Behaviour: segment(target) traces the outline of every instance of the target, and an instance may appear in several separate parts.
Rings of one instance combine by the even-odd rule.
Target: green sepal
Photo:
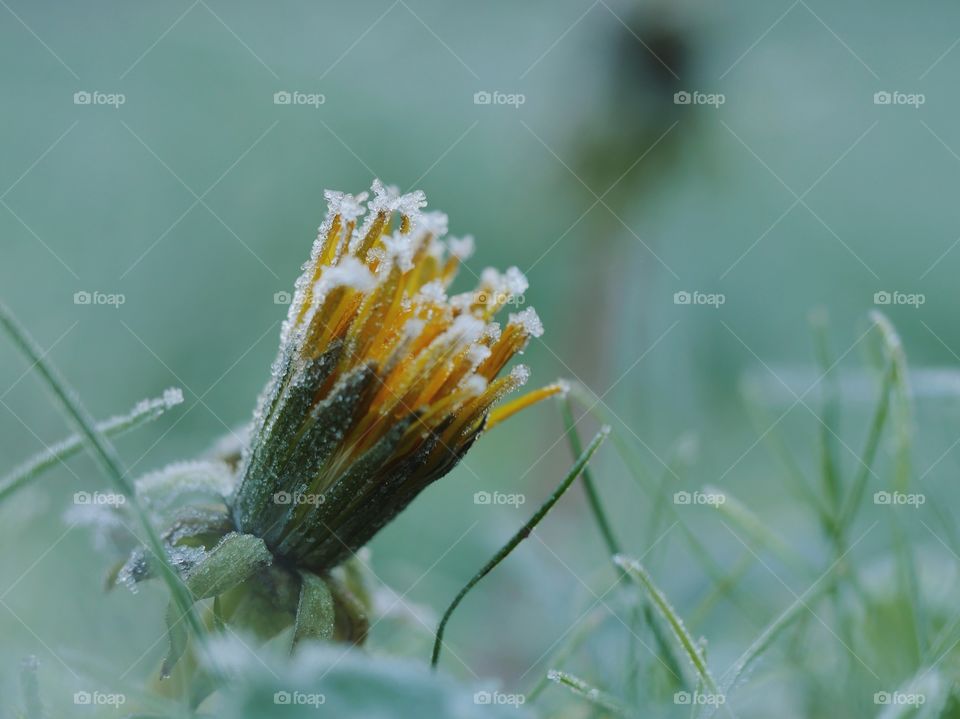
[[[193,602],[215,596],[241,584],[272,561],[272,556],[262,540],[252,535],[232,533],[225,536],[202,561],[195,565],[185,576],[184,581]],[[168,677],[173,667],[185,651],[188,638],[187,629],[181,622],[175,605],[170,604],[167,611],[167,623],[170,649],[161,669],[161,676]]]
[[[330,588],[324,579],[310,572],[302,571],[300,595],[296,618],[293,641],[294,648],[301,641],[307,639],[328,641],[333,639],[336,622],[335,600]]]

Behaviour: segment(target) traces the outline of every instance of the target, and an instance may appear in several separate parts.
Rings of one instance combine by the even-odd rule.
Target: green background
[[[929,502],[906,522],[918,567],[928,566],[941,592],[949,592],[958,561],[946,537],[957,469],[960,328],[955,321],[960,232],[958,95],[960,9],[947,3],[776,3],[443,2],[65,2],[0,1],[0,294],[37,338],[96,417],[110,416],[171,385],[184,388],[185,405],[118,443],[134,475],[197,454],[247,419],[269,370],[284,310],[272,295],[290,288],[324,214],[323,188],[362,192],[373,179],[425,190],[431,207],[448,213],[453,234],[475,234],[479,248],[468,269],[517,265],[531,280],[525,303],[536,306],[548,331],[524,355],[537,385],[567,376],[599,396],[654,478],[677,452],[690,458],[666,491],[719,484],[743,500],[807,559],[825,569],[831,556],[814,519],[793,499],[783,470],[761,440],[771,422],[816,480],[819,391],[814,353],[807,315],[823,307],[843,380],[840,462],[848,476],[856,467],[875,388],[863,370],[861,338],[877,291],[923,293],[922,307],[887,307],[916,371],[914,472]],[[0,507],[0,711],[10,711],[19,658],[37,653],[48,703],[73,709],[69,696],[93,676],[145,682],[161,657],[163,591],[100,593],[108,558],[97,552],[87,531],[63,523],[73,492],[106,487],[93,462],[82,457]],[[556,408],[547,402],[488,434],[454,473],[432,488],[373,542],[373,568],[430,626],[459,587],[548,494],[571,461]],[[451,625],[445,667],[463,678],[495,676],[517,692],[548,670],[546,655],[615,579],[577,487],[527,542],[469,597]],[[711,660],[721,672],[811,581],[761,553],[740,581],[764,610],[750,613],[723,601],[692,627],[709,638]],[[0,468],[10,467],[68,432],[37,380],[9,344],[0,343]],[[595,462],[597,481],[626,549],[643,556],[672,519],[650,530],[651,500],[608,445]],[[713,586],[673,527],[649,557],[650,569],[683,614],[692,611]],[[780,716],[814,716],[810,686],[773,659],[738,695],[738,716],[763,716],[769,698],[783,692]],[[618,691],[630,635],[612,602],[597,639],[580,652],[580,673]],[[681,518],[727,570],[749,553],[708,508],[680,508]],[[907,677],[894,629],[890,647],[858,651],[878,675],[850,704],[873,714],[872,691],[892,690]],[[388,621],[376,639],[392,651],[426,657],[430,633],[414,618],[402,634]],[[892,555],[883,525],[854,550],[857,566],[882,574]],[[472,494],[480,489],[525,493],[523,508],[476,506]],[[121,308],[75,305],[77,291],[124,294]],[[473,104],[478,90],[524,94],[522,107]],[[73,104],[75,91],[124,93],[119,107]],[[673,104],[678,90],[724,93],[722,106]],[[922,107],[876,105],[874,92],[924,93]],[[744,379],[755,379],[768,419],[757,422],[740,392]],[[723,293],[722,307],[676,305],[677,291]],[[320,107],[274,105],[280,90],[324,94]],[[848,658],[842,645],[813,620],[826,664]],[[854,539],[887,514],[870,505],[853,531]],[[877,473],[885,482],[892,471],[882,450]]]

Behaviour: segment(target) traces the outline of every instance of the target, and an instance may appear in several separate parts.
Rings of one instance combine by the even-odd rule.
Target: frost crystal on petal
[[[541,337],[544,332],[544,328],[540,319],[533,307],[530,307],[520,312],[510,314],[509,319],[510,324],[519,326],[530,336],[536,338]]]
[[[318,297],[323,297],[331,290],[338,287],[349,287],[356,290],[368,291],[376,285],[376,279],[367,266],[354,257],[346,257],[339,265],[325,269],[315,287],[315,292]]]
[[[447,297],[443,283],[436,280],[423,285],[420,289],[420,296],[427,301],[441,304],[447,301]]]
[[[526,384],[530,377],[530,369],[525,365],[520,364],[514,367],[511,371],[510,375],[513,380],[518,383],[518,386],[522,386]]]
[[[462,262],[468,260],[475,253],[475,242],[473,236],[466,234],[463,238],[450,237],[447,241],[451,255],[455,257]]]
[[[365,203],[368,197],[368,193],[364,192],[357,195],[353,195],[341,192],[326,190],[324,194],[328,207],[328,213],[331,215],[340,215],[344,222],[353,222],[365,212]]]
[[[384,259],[393,263],[393,265],[405,272],[413,268],[413,258],[415,249],[415,245],[410,236],[398,233],[394,233],[394,235],[382,238],[384,247],[383,254]]]
[[[525,275],[516,267],[512,267],[508,269],[503,278],[505,288],[507,293],[513,296],[521,295],[528,289],[529,283]]]
[[[483,377],[476,374],[470,374],[463,381],[463,387],[468,393],[476,396],[482,394],[487,389],[488,381]]]
[[[444,212],[434,211],[421,214],[418,219],[415,230],[430,235],[436,238],[443,237],[448,232],[448,217]]]

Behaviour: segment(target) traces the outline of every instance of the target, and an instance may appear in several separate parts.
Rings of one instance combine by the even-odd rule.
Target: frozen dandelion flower
[[[255,414],[252,437],[239,471],[239,486],[230,504],[236,530],[262,539],[274,557],[303,571],[328,572],[353,554],[424,489],[456,466],[483,430],[544,397],[559,393],[560,385],[550,385],[497,408],[499,401],[529,380],[529,370],[521,366],[503,374],[507,365],[543,327],[532,309],[512,316],[503,332],[492,318],[512,297],[527,290],[527,280],[517,268],[484,271],[478,290],[448,298],[448,290],[461,262],[473,252],[473,238],[443,242],[449,219],[441,212],[421,212],[427,203],[422,192],[404,194],[375,180],[365,216],[358,208],[363,197],[327,192],[329,212],[300,279],[285,324],[273,373]]]

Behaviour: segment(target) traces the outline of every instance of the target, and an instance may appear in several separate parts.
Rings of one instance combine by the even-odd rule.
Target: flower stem
[[[592,456],[610,432],[610,427],[604,426],[580,455],[567,475],[551,495],[537,511],[524,525],[497,553],[461,590],[447,609],[438,626],[431,661],[431,667],[436,668],[443,643],[443,635],[447,624],[452,614],[471,589],[488,574],[526,538],[566,491],[584,469]]]

